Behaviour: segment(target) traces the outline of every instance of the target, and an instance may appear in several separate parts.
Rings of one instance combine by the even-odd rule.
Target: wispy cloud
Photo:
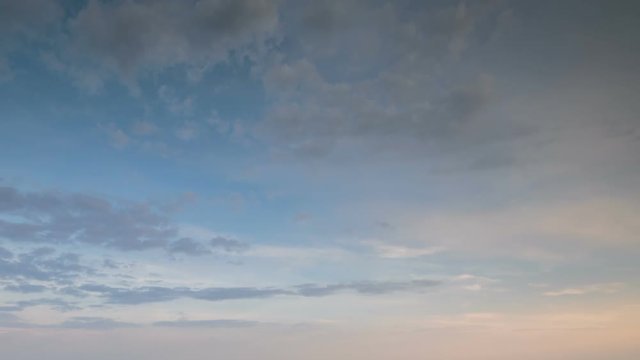
[[[127,304],[132,305],[168,301],[185,298],[209,301],[217,301],[251,299],[262,299],[283,296],[319,297],[332,295],[343,292],[353,292],[365,295],[380,295],[397,292],[420,291],[441,285],[441,281],[426,280],[396,281],[365,281],[335,284],[303,284],[290,287],[230,287],[226,288],[218,287],[196,289],[183,287],[176,288],[163,287],[118,288],[96,284],[81,285],[79,289],[88,293],[102,297],[106,302],[114,304]]]
[[[552,297],[563,296],[576,296],[594,294],[612,294],[618,292],[624,288],[625,284],[620,282],[613,282],[611,283],[607,283],[593,284],[576,287],[567,288],[551,291],[544,292],[543,295]]]

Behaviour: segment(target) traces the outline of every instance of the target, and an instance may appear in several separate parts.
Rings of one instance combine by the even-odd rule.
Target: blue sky
[[[52,359],[130,359],[219,357],[233,359],[412,359],[430,356],[439,359],[509,359],[513,358],[626,359],[638,358],[639,283],[640,145],[637,4],[631,1],[276,1],[258,0],[142,1],[0,0],[0,347],[14,359]]]

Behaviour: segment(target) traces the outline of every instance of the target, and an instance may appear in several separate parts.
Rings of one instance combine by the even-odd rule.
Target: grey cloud
[[[345,291],[353,291],[361,294],[376,295],[401,291],[412,291],[430,288],[439,285],[440,282],[432,280],[415,280],[406,282],[392,281],[383,282],[369,281],[365,281],[342,284],[319,285],[315,284],[304,284],[296,287],[298,295],[313,297],[318,296],[326,296]]]
[[[178,233],[167,219],[148,206],[137,204],[113,204],[106,200],[93,196],[73,193],[69,194],[54,192],[21,192],[12,187],[4,186],[0,188],[0,215],[5,215],[21,219],[12,221],[0,218],[0,236],[12,241],[56,244],[65,243],[83,243],[106,246],[123,250],[136,250],[163,247]]]
[[[241,287],[233,288],[211,288],[199,289],[181,288],[155,287],[145,287],[128,289],[126,288],[117,288],[101,285],[93,285],[89,284],[78,287],[81,290],[96,294],[106,298],[107,302],[117,304],[138,304],[169,301],[181,298],[191,298],[212,301],[265,298],[291,293],[289,291],[281,289]]]
[[[190,238],[182,238],[169,244],[167,248],[169,252],[174,253],[182,253],[182,254],[195,256],[207,254],[211,252],[201,243],[197,241]]]
[[[62,14],[62,10],[57,1],[43,0],[3,0],[0,4],[0,37],[4,38],[10,35],[20,34],[34,36],[36,31],[41,31],[48,26],[61,18]]]
[[[466,167],[500,167],[515,161],[511,150],[501,141],[505,138],[516,139],[523,133],[519,124],[494,116],[490,111],[500,98],[495,90],[492,67],[476,66],[477,52],[467,57],[466,51],[476,50],[488,43],[487,38],[497,30],[496,20],[507,5],[498,2],[480,1],[469,3],[373,3],[365,1],[328,1],[293,4],[291,10],[283,11],[283,26],[287,27],[285,32],[300,55],[265,67],[263,78],[269,103],[264,121],[256,127],[256,136],[270,145],[277,155],[294,155],[306,157],[332,157],[336,159],[400,157],[424,159],[431,155],[446,166],[450,163]]]
[[[107,330],[119,328],[127,328],[139,326],[132,323],[117,321],[112,319],[100,317],[74,317],[59,324],[51,326],[56,328],[79,329],[104,330]]]
[[[103,297],[108,303],[117,304],[127,304],[132,305],[157,302],[169,301],[181,298],[189,298],[210,301],[215,301],[270,298],[283,295],[313,297],[318,297],[331,295],[341,292],[354,292],[369,295],[378,295],[403,291],[419,291],[440,285],[440,281],[428,280],[414,280],[412,281],[389,281],[383,282],[367,281],[339,284],[320,285],[316,284],[304,284],[286,288],[231,287],[227,288],[214,288],[194,289],[183,287],[178,288],[158,287],[124,288],[116,288],[103,285],[91,284],[80,286],[79,289]]]
[[[203,255],[212,253],[212,250],[216,252],[237,253],[247,250],[250,246],[243,242],[233,239],[217,236],[209,241],[207,245],[199,241],[189,238],[182,238],[170,243],[167,247],[167,250],[172,253],[181,253],[186,255],[195,256]]]
[[[122,322],[107,318],[99,317],[74,317],[57,324],[44,325],[26,322],[19,317],[9,313],[4,313],[0,312],[0,327],[11,328],[44,328],[67,329],[103,330],[109,330],[119,328],[129,328],[139,326],[132,323]]]
[[[5,313],[1,312],[2,311],[2,307],[0,307],[0,323],[0,328],[4,327],[7,328],[21,328],[28,327],[28,323],[27,325],[21,318],[10,313]]]
[[[136,305],[170,301],[185,298],[195,299],[215,302],[215,301],[263,299],[281,296],[322,297],[345,292],[353,292],[365,295],[379,295],[397,292],[406,292],[421,291],[441,285],[439,281],[423,279],[408,281],[366,281],[338,284],[303,284],[286,288],[270,287],[262,288],[258,287],[217,287],[198,289],[183,287],[171,287],[153,286],[134,288],[121,288],[98,284],[86,284],[75,287],[64,288],[61,292],[68,295],[85,297],[91,295],[102,298],[106,304],[123,305]],[[67,301],[61,298],[39,298],[41,299],[25,300],[0,306],[0,311],[19,311],[29,307],[46,305],[63,312],[82,309],[77,303]],[[217,320],[191,324],[178,322],[164,322],[160,326],[207,326],[211,327],[224,325],[247,326],[252,324],[230,323],[225,324],[224,321]],[[92,327],[120,325],[108,322],[94,321],[88,319],[75,322],[67,325]]]
[[[240,287],[236,288],[210,288],[192,291],[189,294],[190,297],[197,299],[212,301],[232,300],[241,299],[252,299],[273,297],[279,295],[286,295],[291,293],[288,289],[269,288],[262,288]]]
[[[0,186],[0,216],[6,215],[4,219],[0,217],[0,237],[16,242],[26,242],[56,244],[82,243],[126,250],[164,249],[171,253],[180,253],[193,256],[211,253],[210,248],[230,252],[240,252],[248,246],[236,240],[219,237],[210,241],[208,245],[190,238],[176,238],[178,234],[177,229],[164,214],[147,205],[132,203],[124,204],[111,202],[95,196],[75,193],[47,192],[22,192],[15,188],[7,186]],[[0,247],[0,270],[7,261],[2,259],[11,255]],[[66,255],[59,261],[74,262],[70,255]],[[113,265],[107,262],[106,266]]]
[[[627,2],[582,1],[565,4],[487,1],[461,2],[424,2],[311,1],[296,3],[283,12],[283,26],[294,55],[264,67],[263,78],[269,103],[265,121],[257,127],[256,134],[279,154],[290,154],[321,157],[334,155],[332,159],[400,157],[404,159],[428,159],[430,167],[488,169],[520,164],[539,149],[522,149],[530,143],[540,144],[558,136],[558,128],[568,128],[555,143],[561,148],[591,121],[605,128],[619,127],[624,131],[637,133],[634,93],[637,76],[633,70],[638,58],[637,47],[633,45],[637,6]],[[541,104],[538,92],[554,94],[561,112],[554,114],[553,109]],[[573,125],[568,112],[573,101],[579,113]],[[521,26],[504,24],[505,13]]]
[[[156,322],[152,325],[159,327],[195,328],[241,328],[257,326],[263,323],[255,321],[227,319],[216,319],[212,320],[185,320],[163,321]]]
[[[514,131],[508,128],[489,134],[487,130],[497,123],[492,119],[484,119],[481,112],[492,103],[492,76],[485,74],[480,74],[464,81],[444,87],[435,83],[430,74],[416,74],[413,68],[392,70],[372,80],[348,83],[332,83],[323,77],[314,64],[304,60],[295,63],[279,65],[269,70],[265,76],[266,88],[273,101],[265,120],[257,128],[257,137],[264,139],[278,151],[303,155],[328,155],[335,151],[346,150],[353,152],[376,150],[391,150],[406,154],[410,152],[420,155],[426,152],[439,152],[455,144],[480,144],[485,141],[494,141],[501,133]]]
[[[13,257],[13,253],[7,249],[3,247],[0,246],[0,259],[9,259]]]
[[[37,40],[48,31],[55,27],[63,15],[62,9],[57,1],[45,0],[4,0],[0,2],[0,81],[10,79],[12,75],[11,65],[7,55],[11,54],[22,43]]]
[[[221,249],[228,252],[240,252],[248,249],[249,245],[240,241],[220,236],[218,236],[210,240],[209,245],[214,249]]]
[[[71,302],[58,298],[38,298],[40,299],[35,299],[18,301],[12,304],[0,306],[0,311],[20,311],[30,307],[41,306],[48,306],[56,310],[61,312],[65,312],[77,310],[82,309],[75,303]]]
[[[47,287],[42,285],[38,285],[26,283],[19,283],[21,284],[12,285],[8,285],[3,288],[3,290],[7,291],[23,293],[38,293],[43,292],[49,288]]]
[[[103,262],[102,266],[105,268],[112,269],[117,269],[120,267],[118,263],[110,259],[104,259]]]
[[[66,54],[74,54],[73,60],[87,68],[92,64],[106,71],[114,72],[125,78],[130,78],[140,71],[159,69],[178,64],[191,65],[195,70],[226,59],[230,51],[245,51],[262,46],[263,41],[273,35],[277,24],[277,1],[262,0],[254,1],[207,0],[178,2],[166,1],[141,2],[133,1],[109,2],[91,1],[70,22],[70,49]]]
[[[15,256],[4,258],[0,258],[0,279],[20,280],[22,279],[44,281],[51,281],[57,283],[68,283],[75,278],[82,274],[94,274],[94,270],[81,264],[79,255],[71,253],[56,254],[52,248],[42,247],[30,251],[18,254]]]
[[[133,328],[143,326],[143,324],[139,324],[115,320],[110,318],[102,317],[73,317],[59,323],[45,325],[26,322],[19,317],[10,313],[0,312],[0,328],[41,328],[64,329],[98,330],[102,331],[125,328]],[[150,324],[156,327],[185,328],[244,328],[258,326],[266,323],[247,320],[225,319],[199,320],[186,320],[185,319],[170,321],[160,321]]]

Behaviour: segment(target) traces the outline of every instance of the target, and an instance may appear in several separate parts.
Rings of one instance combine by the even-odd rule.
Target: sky
[[[301,359],[434,360],[497,359],[631,360],[640,358],[640,32],[640,4],[635,1],[582,1],[184,0],[0,0],[0,357],[21,360]]]

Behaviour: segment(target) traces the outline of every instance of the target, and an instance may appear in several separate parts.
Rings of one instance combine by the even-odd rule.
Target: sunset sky
[[[246,0],[152,1],[0,0],[0,358],[15,360],[197,360],[349,360],[488,359],[636,360],[640,353],[640,1],[518,1]]]

